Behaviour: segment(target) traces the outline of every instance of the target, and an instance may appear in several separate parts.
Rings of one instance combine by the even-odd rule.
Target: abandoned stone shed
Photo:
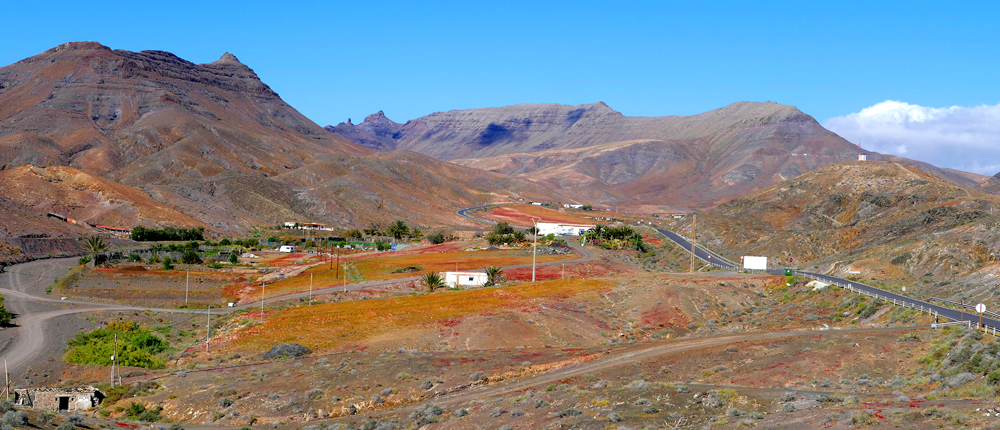
[[[30,407],[36,409],[43,409],[61,411],[80,411],[96,407],[103,400],[104,396],[100,391],[91,386],[78,388],[41,388],[13,389],[15,406]]]

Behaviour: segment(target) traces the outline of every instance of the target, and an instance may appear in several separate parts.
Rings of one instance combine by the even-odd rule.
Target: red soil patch
[[[576,215],[564,213],[538,206],[500,206],[492,208],[487,214],[491,217],[501,221],[507,222],[513,225],[524,226],[532,226],[532,218],[536,218],[540,222],[551,222],[581,224],[590,224],[594,221]]]

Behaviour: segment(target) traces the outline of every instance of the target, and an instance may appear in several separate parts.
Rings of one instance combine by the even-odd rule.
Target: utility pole
[[[696,213],[693,217],[693,231],[691,241],[691,251],[692,255],[691,259],[690,270],[689,271],[693,273],[694,272],[696,253],[696,247],[695,243],[696,237],[696,232],[697,220]]]
[[[118,334],[116,333],[114,337],[114,353],[112,357],[111,381],[111,384],[114,388],[115,373],[115,369],[118,359],[118,351],[117,353],[118,347],[117,340]]]
[[[190,274],[189,270],[187,270],[186,273],[186,278],[185,299],[185,305],[188,305],[189,288]]]
[[[562,263],[561,278],[562,279],[566,278],[565,277],[565,263]]]
[[[346,279],[347,273],[346,262],[344,265],[344,272],[343,283],[344,293],[348,292],[347,291],[346,284]]]
[[[264,306],[265,288],[265,284],[266,283],[262,282],[262,286],[261,305],[261,323],[263,323],[264,319]]]
[[[5,388],[4,393],[5,391],[6,399],[9,400],[10,398],[10,390],[9,377],[7,365],[7,359],[5,355],[4,359],[5,377]]]
[[[309,305],[311,305],[312,297],[313,282],[313,278],[314,274],[311,273],[310,276],[309,296]]]
[[[210,329],[211,331],[211,318],[210,314],[211,310],[211,305],[209,305],[207,314],[208,314],[207,328],[206,341],[206,353],[209,353]]]
[[[537,228],[537,223],[535,218],[532,218],[534,229],[533,233],[534,237],[533,251],[532,272],[532,282],[536,282],[536,268],[537,246],[537,240],[539,232]]]

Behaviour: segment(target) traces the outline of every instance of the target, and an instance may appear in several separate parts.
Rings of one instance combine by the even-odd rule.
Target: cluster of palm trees
[[[493,229],[486,237],[487,242],[491,245],[521,243],[526,241],[526,235],[525,231],[516,229],[505,222],[498,222]]]
[[[625,225],[617,227],[610,227],[602,224],[598,224],[591,230],[583,234],[581,238],[584,243],[590,243],[601,247],[605,249],[634,249],[647,253],[649,245],[644,242],[642,234],[637,232],[631,226]]]
[[[447,286],[444,280],[438,272],[432,272],[425,275],[422,281],[428,292],[432,292],[439,288]],[[490,266],[485,269],[487,280],[485,286],[494,286],[498,285],[504,281],[502,268],[494,266]]]

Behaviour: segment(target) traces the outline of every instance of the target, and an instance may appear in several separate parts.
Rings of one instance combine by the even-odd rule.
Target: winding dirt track
[[[0,293],[5,297],[5,306],[16,316],[13,322],[17,327],[3,329],[5,335],[13,337],[11,341],[0,347],[0,357],[6,356],[11,372],[18,373],[31,363],[42,360],[46,351],[61,351],[64,345],[47,333],[49,322],[54,319],[80,313],[107,311],[144,311],[201,314],[205,314],[206,310],[192,309],[149,308],[99,303],[75,300],[61,300],[47,296],[44,290],[56,279],[65,275],[77,262],[76,258],[40,260],[11,266],[0,277],[0,285],[6,284],[8,288],[0,288]],[[267,304],[345,290],[343,286],[338,286],[271,297],[263,300]],[[350,292],[402,282],[420,280],[420,276],[349,284],[346,288]],[[536,266],[579,263],[592,260],[594,256],[592,252],[576,244],[570,243],[579,257],[572,260],[542,263]],[[245,309],[260,307],[260,302],[252,302],[229,308],[214,309],[212,314],[223,314]],[[530,264],[503,267],[509,269],[532,267]],[[54,306],[62,308],[57,310],[46,309]]]

